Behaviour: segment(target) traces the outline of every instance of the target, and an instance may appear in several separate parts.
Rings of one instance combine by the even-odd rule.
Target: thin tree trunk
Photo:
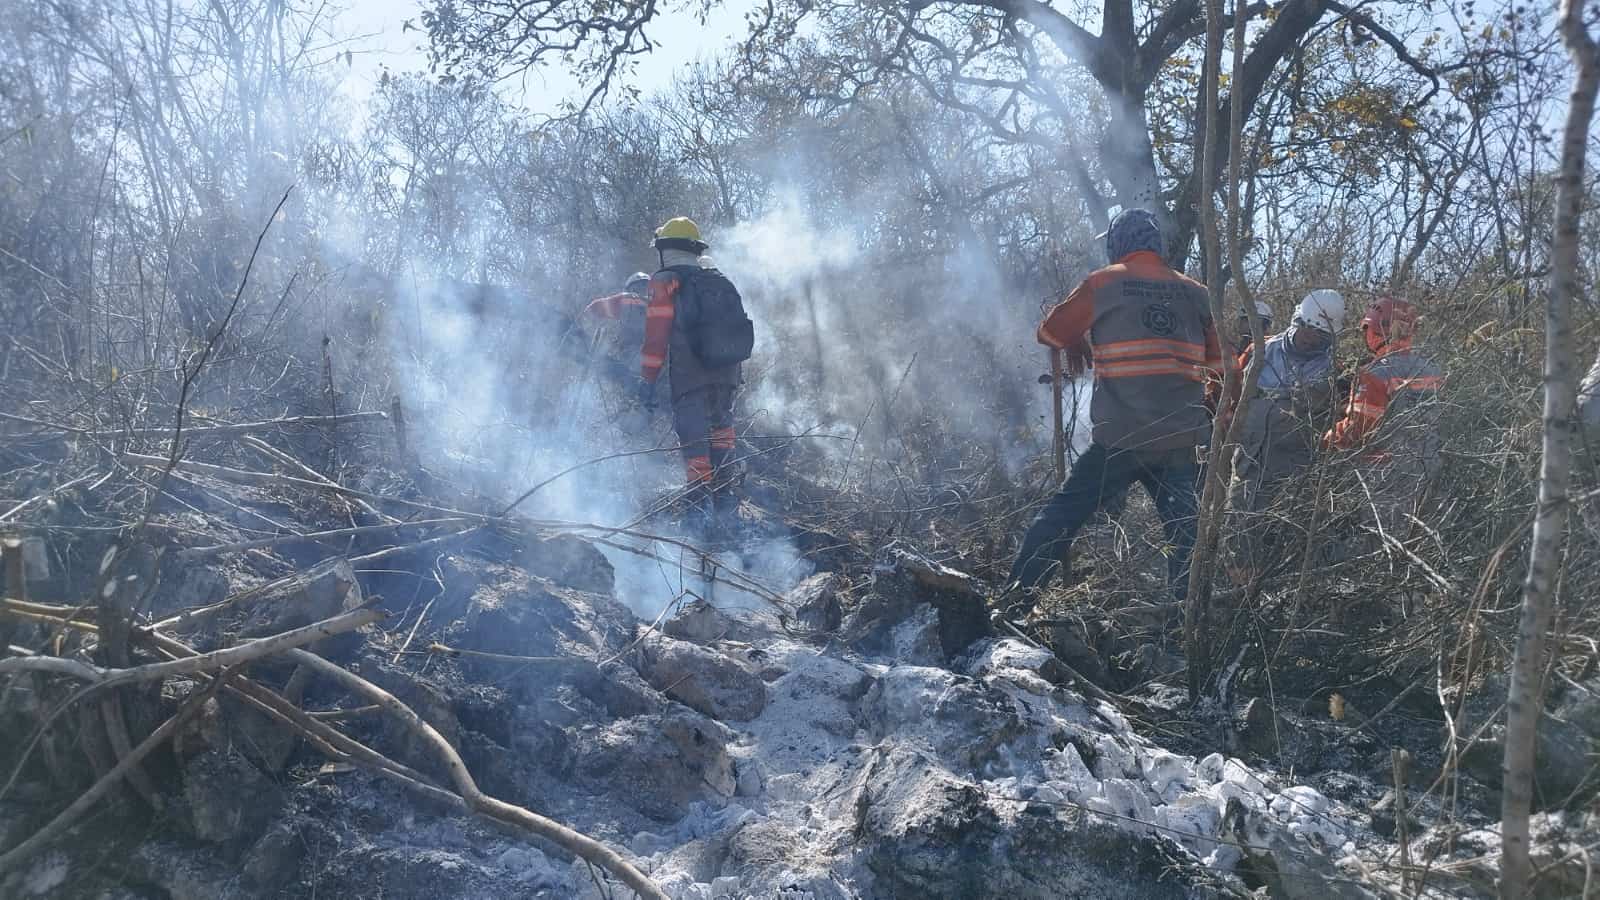
[[[1575,382],[1570,304],[1579,291],[1577,258],[1584,186],[1585,152],[1600,79],[1600,53],[1583,25],[1583,0],[1562,0],[1561,31],[1576,68],[1565,131],[1557,189],[1554,236],[1551,253],[1552,272],[1546,312],[1545,403],[1543,417],[1543,451],[1538,504],[1507,707],[1502,824],[1503,853],[1499,896],[1506,899],[1527,897],[1531,872],[1529,818],[1533,800],[1537,729],[1543,706],[1542,679],[1548,629],[1552,626],[1555,588],[1568,516]]]
[[[1215,201],[1215,159],[1218,149],[1213,130],[1218,126],[1219,106],[1218,88],[1222,37],[1222,0],[1206,0],[1207,32],[1202,76],[1203,108],[1203,127],[1198,136],[1201,153],[1199,203],[1206,285],[1214,324],[1225,321],[1220,266],[1220,248]],[[1223,416],[1219,415],[1213,423],[1210,462],[1200,504],[1196,543],[1192,555],[1185,603],[1185,645],[1190,700],[1197,700],[1209,673],[1210,643],[1206,621],[1209,595],[1201,586],[1209,583],[1209,566],[1205,564],[1205,548],[1215,526],[1214,506],[1220,487],[1215,465],[1221,453],[1224,434]],[[1224,365],[1225,375],[1232,368]]]

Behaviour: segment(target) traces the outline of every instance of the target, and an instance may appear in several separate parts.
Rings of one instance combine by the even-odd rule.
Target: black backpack
[[[671,267],[681,280],[676,297],[676,318],[686,337],[690,348],[703,366],[709,369],[725,368],[748,360],[753,353],[754,341],[753,324],[745,312],[740,294],[731,281],[718,270],[691,266]]]

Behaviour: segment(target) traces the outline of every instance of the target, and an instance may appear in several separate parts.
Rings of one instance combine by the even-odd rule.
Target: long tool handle
[[[1053,405],[1053,449],[1056,479],[1058,483],[1066,481],[1066,451],[1064,427],[1064,385],[1062,351],[1053,347],[1049,352],[1050,358]]]

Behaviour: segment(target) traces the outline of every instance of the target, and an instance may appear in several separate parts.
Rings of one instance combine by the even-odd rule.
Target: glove
[[[656,383],[640,378],[636,388],[636,395],[639,405],[647,410],[654,410],[656,406]]]

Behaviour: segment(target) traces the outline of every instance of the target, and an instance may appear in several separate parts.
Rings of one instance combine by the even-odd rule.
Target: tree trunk
[[[1222,0],[1206,0],[1207,33],[1201,83],[1203,98],[1203,118],[1198,136],[1201,163],[1197,171],[1201,174],[1198,215],[1202,229],[1205,263],[1205,276],[1213,323],[1224,322],[1217,213],[1214,202],[1216,162],[1219,141],[1215,139],[1219,121],[1219,78],[1222,37]],[[1204,549],[1215,523],[1214,507],[1220,489],[1218,475],[1213,464],[1208,470],[1200,502],[1197,538],[1191,560],[1185,607],[1185,645],[1190,700],[1197,700],[1208,675],[1205,663],[1210,659],[1210,646],[1206,626],[1208,592],[1201,590],[1201,583],[1208,581],[1209,567],[1203,564]],[[1223,435],[1223,416],[1218,415],[1212,425],[1211,460],[1214,465],[1220,453]]]
[[[1562,0],[1561,31],[1576,68],[1565,131],[1557,188],[1551,281],[1546,313],[1545,403],[1543,417],[1543,452],[1538,503],[1507,706],[1502,823],[1503,852],[1499,895],[1506,900],[1528,896],[1531,871],[1529,821],[1533,798],[1536,734],[1543,707],[1542,681],[1547,635],[1553,621],[1555,585],[1558,577],[1568,513],[1575,386],[1570,304],[1580,289],[1577,271],[1586,146],[1600,78],[1600,61],[1595,42],[1584,29],[1582,0]]]

